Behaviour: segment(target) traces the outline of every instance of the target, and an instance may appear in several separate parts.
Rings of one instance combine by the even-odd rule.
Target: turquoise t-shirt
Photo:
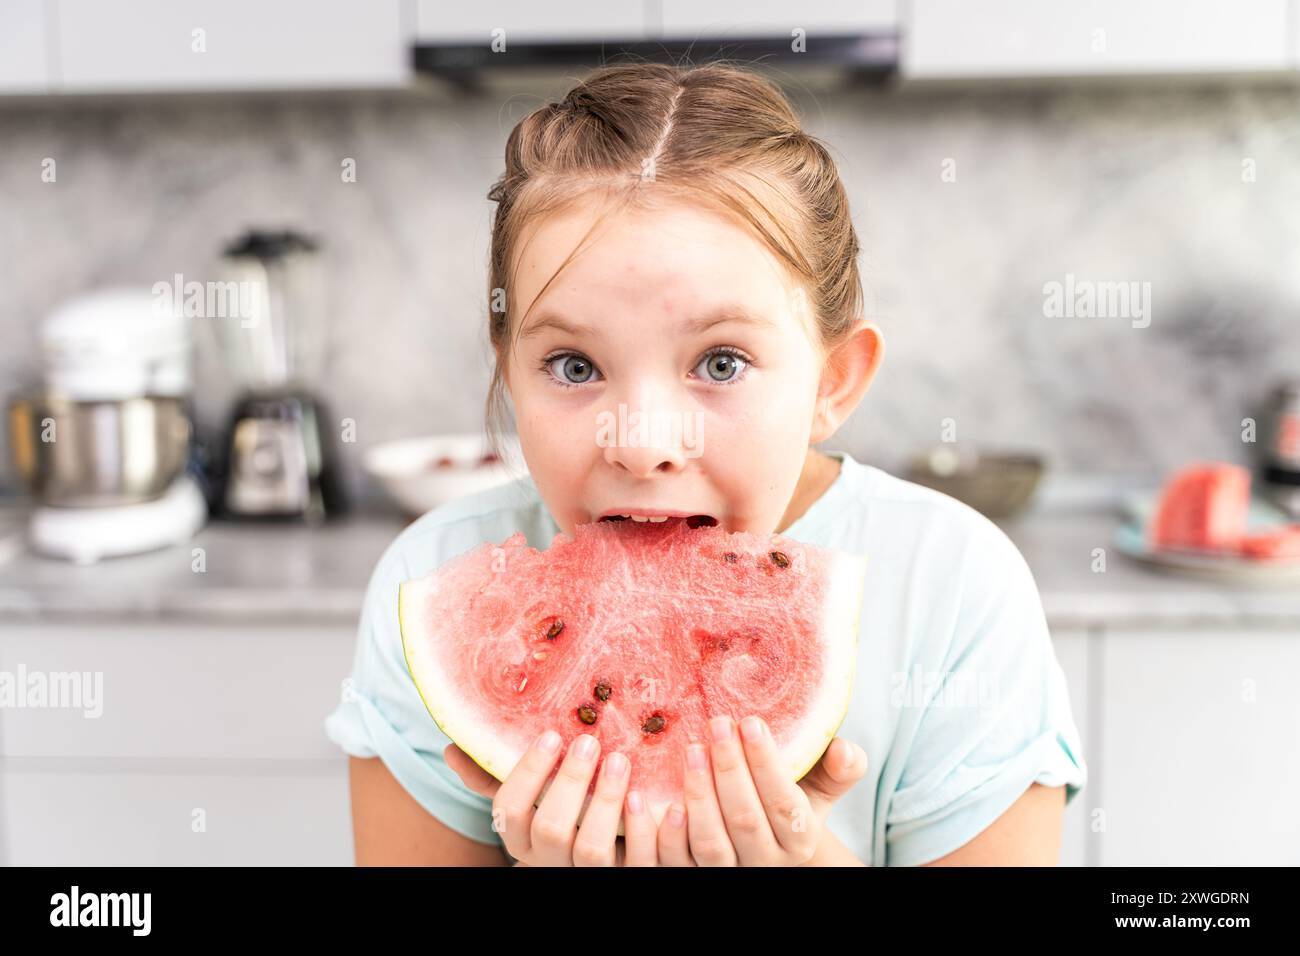
[[[997,524],[955,499],[832,451],[843,464],[835,483],[782,535],[793,539],[868,555],[852,700],[839,734],[859,744],[870,758],[866,777],[835,804],[826,825],[860,860],[871,865],[914,865],[934,860],[969,842],[1011,806],[1033,782],[1064,787],[1071,801],[1085,784],[1087,771],[1063,673],[1055,656],[1036,586],[1022,555]],[[501,844],[491,825],[491,801],[468,790],[441,755],[450,741],[433,722],[406,669],[397,617],[397,586],[484,542],[499,542],[521,530],[531,546],[544,550],[559,530],[530,477],[437,507],[403,529],[381,556],[370,579],[360,622],[354,665],[341,702],[325,721],[326,734],[351,756],[381,758],[398,781],[437,819],[477,842]]]

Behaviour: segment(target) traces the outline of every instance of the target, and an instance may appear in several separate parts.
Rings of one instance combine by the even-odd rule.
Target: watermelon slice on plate
[[[802,778],[819,760],[846,716],[853,681],[866,558],[769,535],[727,532],[718,527],[696,527],[685,518],[657,523],[609,521],[577,526],[572,537],[559,533],[545,552],[529,547],[520,532],[499,544],[486,543],[399,587],[399,616],[407,667],[432,717],[447,736],[496,779],[503,781],[538,734],[549,727],[561,733],[565,747],[582,732],[598,737],[603,755],[622,751],[632,764],[629,788],[641,791],[656,822],[682,797],[682,758],[689,741],[707,741],[710,718],[725,713],[738,720],[754,712],[766,719],[793,781]]]
[[[1287,513],[1257,496],[1252,497],[1250,471],[1238,465],[1216,462],[1199,462],[1175,473],[1156,494],[1135,496],[1126,503],[1130,520],[1118,529],[1115,542],[1123,553],[1142,561],[1166,568],[1195,572],[1226,581],[1250,584],[1290,583],[1300,578],[1300,525],[1289,521]]]

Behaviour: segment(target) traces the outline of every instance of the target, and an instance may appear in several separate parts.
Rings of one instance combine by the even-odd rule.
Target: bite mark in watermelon
[[[484,544],[399,587],[399,619],[408,670],[434,720],[446,735],[491,775],[503,781],[542,729],[555,728],[564,739],[562,755],[575,737],[588,732],[600,740],[602,757],[619,750],[632,762],[630,789],[640,790],[657,824],[682,793],[682,757],[688,742],[706,742],[712,716],[763,716],[794,781],[815,766],[846,716],[852,687],[866,558],[782,538],[689,525],[679,518],[660,523],[604,522],[577,526],[573,536],[558,533],[547,551],[530,548],[521,532],[498,544]]]

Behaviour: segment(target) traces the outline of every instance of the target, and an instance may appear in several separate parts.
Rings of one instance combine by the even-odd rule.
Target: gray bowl
[[[964,502],[990,518],[1009,518],[1021,512],[1030,502],[1045,469],[1043,457],[1031,452],[984,452],[962,456],[946,446],[941,446],[911,459],[906,475],[907,479],[942,492]]]

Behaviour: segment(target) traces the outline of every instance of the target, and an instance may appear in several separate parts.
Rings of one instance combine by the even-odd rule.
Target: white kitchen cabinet
[[[190,0],[181,4],[170,0],[60,0],[57,9],[59,65],[55,91],[66,93],[163,92],[377,88],[401,87],[410,77],[410,0],[275,0]]]
[[[342,679],[351,671],[356,632],[354,625],[216,625],[153,622],[5,624],[0,630],[0,671],[30,685],[33,676],[82,675],[80,689],[98,686],[98,701],[47,700],[47,706],[7,706],[0,710],[0,864],[156,865],[225,864],[350,864],[352,860],[346,755],[324,735],[323,721],[340,700]],[[195,832],[194,809],[204,810],[206,831]]]
[[[0,5],[0,95],[11,94],[42,93],[48,90],[50,80],[48,58],[49,22],[45,0],[5,0]]]
[[[1098,864],[1110,866],[1153,865],[1300,865],[1300,816],[1295,795],[1300,788],[1300,696],[1295,693],[1296,674],[1300,674],[1300,634],[1287,630],[1133,632],[1107,630],[1102,665],[1104,695],[1099,758],[1105,775],[1100,795],[1105,827]]]
[[[557,4],[536,3],[523,0],[502,0],[489,4],[464,0],[418,0],[415,37],[422,43],[458,45],[492,44],[494,30],[503,30],[508,54],[510,42],[531,42],[541,40],[576,42],[588,39],[641,40],[646,38],[646,4],[639,0],[578,0]]]
[[[292,774],[283,766],[268,768],[227,766],[196,769],[191,761],[181,770],[164,766],[90,771],[57,762],[2,761],[0,770],[0,864],[12,866],[123,866],[350,865],[354,862],[346,758],[307,765]]]
[[[1294,29],[1295,0],[1240,0],[1231,4],[1215,0],[1083,0],[1067,3],[1045,3],[1040,0],[907,0],[902,7],[903,55],[901,74],[908,79],[1049,77],[1114,75],[1282,72],[1296,67],[1290,38]]]
[[[1065,675],[1074,719],[1080,733],[1083,756],[1088,772],[1088,779],[1083,789],[1066,808],[1063,824],[1060,866],[1085,866],[1090,864],[1096,852],[1094,835],[1091,831],[1092,808],[1096,803],[1095,797],[1100,792],[1099,762],[1093,749],[1090,731],[1090,654],[1095,653],[1096,643],[1101,640],[1100,633],[1081,630],[1058,630],[1051,633],[1054,651]]]
[[[811,39],[818,34],[855,34],[893,30],[898,26],[899,0],[806,0],[796,3],[785,0],[754,0],[741,4],[720,0],[662,0],[662,37],[673,39],[747,39],[774,36],[788,37],[796,27],[805,30]]]
[[[569,42],[597,39],[614,41],[788,37],[794,28],[803,28],[810,34],[851,34],[892,29],[897,26],[899,0],[808,0],[793,6],[786,0],[754,0],[741,4],[726,0],[582,0],[547,6],[519,0],[506,0],[488,5],[459,0],[417,0],[417,38],[424,43],[490,43],[493,29],[504,29],[507,43],[512,39],[521,41],[554,40]]]

